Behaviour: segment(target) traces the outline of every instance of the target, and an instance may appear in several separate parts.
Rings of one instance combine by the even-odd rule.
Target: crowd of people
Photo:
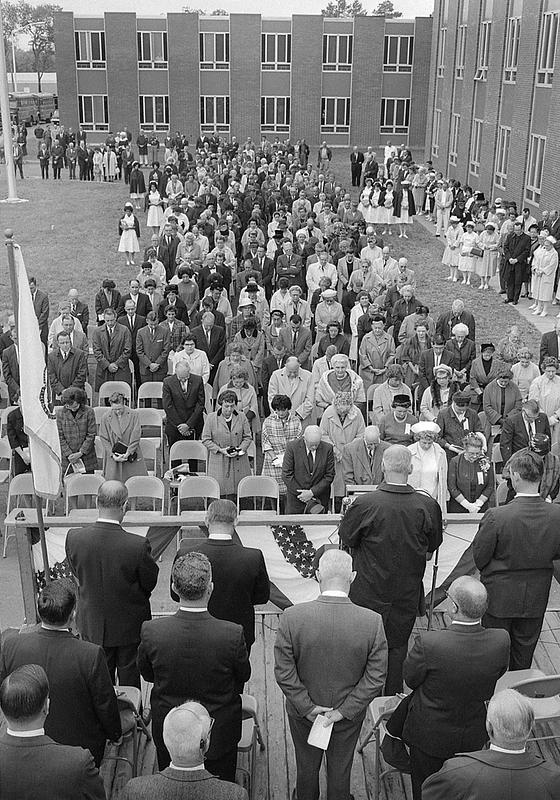
[[[415,800],[491,798],[501,770],[525,772],[508,799],[525,797],[534,784],[558,794],[560,772],[524,753],[533,720],[530,705],[515,692],[494,692],[503,672],[530,667],[546,608],[554,558],[559,557],[560,422],[559,323],[544,337],[536,360],[515,327],[497,333],[498,343],[476,341],[476,319],[459,298],[437,316],[416,295],[416,266],[397,253],[387,237],[407,238],[414,215],[425,211],[446,243],[443,261],[450,269],[449,279],[486,288],[497,270],[507,302],[517,303],[524,283],[538,314],[549,313],[557,263],[555,216],[547,215],[539,222],[495,203],[413,161],[410,151],[387,145],[380,160],[372,149],[350,153],[351,191],[332,174],[332,150],[323,141],[314,160],[305,141],[253,143],[201,134],[192,153],[180,133],[160,143],[125,130],[102,145],[102,179],[123,178],[128,188],[115,246],[131,269],[128,285],[118,287],[110,275],[103,279],[92,310],[72,288],[51,321],[49,298],[32,277],[30,285],[57,415],[64,474],[97,470],[96,438],[104,451],[97,523],[68,533],[65,550],[75,583],[55,580],[39,596],[40,631],[7,638],[0,657],[0,704],[9,728],[0,741],[0,795],[24,797],[30,772],[16,767],[28,754],[24,740],[41,739],[41,765],[60,782],[59,797],[104,797],[97,771],[107,740],[118,741],[122,732],[112,682],[139,687],[141,676],[152,684],[151,721],[160,775],[132,780],[123,793],[128,800],[169,792],[169,782],[187,774],[184,797],[245,798],[234,782],[242,715],[240,694],[250,675],[250,651],[255,638],[254,606],[269,601],[270,583],[261,551],[242,547],[235,533],[237,489],[242,478],[257,470],[277,481],[281,514],[322,513],[340,509],[349,485],[369,487],[348,506],[338,530],[343,551],[327,549],[318,562],[319,599],[287,609],[281,617],[275,649],[275,676],[284,695],[297,764],[296,800],[317,800],[322,752],[306,741],[316,721],[332,729],[327,754],[328,800],[348,799],[353,754],[368,705],[376,697],[413,689],[390,718],[390,737],[407,745]],[[150,598],[159,574],[147,540],[127,533],[121,525],[127,504],[126,479],[146,472],[139,415],[133,401],[144,383],[156,385],[152,401],[164,410],[166,443],[199,440],[208,452],[207,472],[218,480],[222,499],[208,506],[206,545],[183,543],[173,563],[170,592],[180,608],[172,617],[150,620]],[[442,542],[445,517],[457,512],[484,515],[472,548],[481,579],[462,577],[448,587],[452,621],[448,631],[426,631],[406,655],[419,604],[425,565]],[[3,378],[9,397],[8,433],[17,474],[32,466],[19,401],[18,333],[12,316],[0,342]],[[63,148],[63,165],[69,162],[88,137],[59,129],[48,144],[43,129],[39,151]],[[100,391],[109,406],[98,426],[92,398]],[[107,381],[127,384],[105,394]],[[485,768],[474,771],[463,752]],[[75,625],[83,642],[67,634]],[[66,724],[71,705],[76,724]]]

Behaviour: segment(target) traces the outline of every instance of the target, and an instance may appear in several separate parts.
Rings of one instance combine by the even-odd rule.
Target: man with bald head
[[[288,442],[283,460],[282,476],[287,488],[286,514],[323,513],[328,509],[331,485],[334,479],[335,471],[334,453],[332,445],[322,441],[322,432],[318,426],[310,425],[305,430],[302,438]]]
[[[414,800],[421,800],[423,781],[442,767],[445,760],[459,753],[482,749],[487,739],[485,724],[486,703],[494,693],[496,682],[508,669],[510,644],[509,634],[502,629],[483,629],[481,621],[488,604],[487,592],[482,583],[473,577],[462,576],[452,583],[448,590],[451,623],[447,629],[420,632],[406,659],[403,672],[406,683],[414,691],[410,697],[402,737],[410,749]]]
[[[98,520],[93,524],[70,530],[66,538],[66,554],[70,568],[78,583],[77,627],[82,639],[102,646],[106,655],[110,673],[114,681],[116,671],[120,685],[132,685],[140,688],[140,677],[136,662],[136,655],[140,638],[140,629],[143,622],[151,618],[150,595],[157,582],[158,567],[151,555],[151,547],[147,538],[124,530],[121,525],[127,506],[128,492],[124,484],[115,480],[103,482],[97,496]]]
[[[342,452],[342,462],[344,474],[345,485],[377,485],[383,480],[382,463],[383,454],[390,445],[380,440],[379,426],[371,425],[366,427],[362,436],[345,445]]]

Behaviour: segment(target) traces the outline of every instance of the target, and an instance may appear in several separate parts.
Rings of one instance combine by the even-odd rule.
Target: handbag
[[[112,448],[112,454],[122,455],[127,452],[128,448],[126,444],[119,440],[116,441]],[[131,463],[135,462],[138,458],[138,452],[137,451],[130,453],[127,458],[127,462]]]
[[[482,258],[483,256],[483,251],[481,248],[477,247],[472,247],[470,252],[471,256]]]

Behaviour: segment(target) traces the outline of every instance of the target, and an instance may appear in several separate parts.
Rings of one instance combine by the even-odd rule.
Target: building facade
[[[427,126],[426,157],[432,160],[436,170],[485,192],[486,197],[509,199],[534,212],[558,207],[557,178],[560,166],[560,61],[558,32],[560,13],[560,0],[435,0],[430,90],[430,106]]]
[[[304,137],[314,147],[325,138],[331,146],[380,145],[389,140],[423,150],[426,135],[432,19],[424,16],[413,20],[395,20],[363,16],[348,20],[303,14],[284,19],[270,19],[257,15],[201,16],[191,13],[174,13],[148,18],[129,13],[106,13],[102,16],[79,16],[64,11],[55,15],[55,42],[60,116],[62,124],[91,131],[93,140],[102,140],[104,131],[117,131],[127,124],[131,131],[181,131],[193,142],[201,130],[260,141],[262,136],[297,139]]]

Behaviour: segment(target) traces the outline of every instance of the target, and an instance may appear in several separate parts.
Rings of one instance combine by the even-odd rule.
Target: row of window
[[[199,37],[200,68],[204,70],[227,70],[230,66],[230,33],[200,32]],[[165,69],[168,65],[168,32],[137,31],[138,66],[142,69]],[[261,38],[261,66],[263,70],[289,70],[292,62],[291,33],[262,33]],[[78,68],[106,68],[105,31],[75,31],[76,62]],[[324,71],[350,71],[353,63],[353,35],[339,35],[325,34],[323,38],[322,63]],[[412,72],[414,36],[387,35],[384,39],[384,72]]]
[[[321,133],[349,133],[351,100],[347,97],[323,97],[321,103]],[[291,105],[290,97],[261,97],[261,131],[266,132],[289,133]],[[200,96],[200,118],[202,130],[213,131],[228,131],[230,123],[230,96]],[[410,113],[410,98],[383,98],[381,102],[380,133],[408,134]],[[78,95],[80,125],[86,130],[104,131],[109,129],[108,99],[106,95]],[[167,131],[169,124],[169,99],[167,95],[158,96],[142,95],[139,98],[139,114],[141,127],[146,130]]]
[[[541,25],[537,63],[536,84],[542,86],[552,86],[560,11],[543,13]],[[517,78],[521,24],[521,15],[508,17],[504,52],[503,79],[504,83],[515,83]],[[492,21],[484,17],[480,25],[475,74],[475,80],[485,81],[488,75]],[[455,78],[464,79],[467,32],[467,24],[461,24],[457,29],[455,60]],[[445,67],[447,36],[447,27],[439,28],[437,76],[444,77]]]

